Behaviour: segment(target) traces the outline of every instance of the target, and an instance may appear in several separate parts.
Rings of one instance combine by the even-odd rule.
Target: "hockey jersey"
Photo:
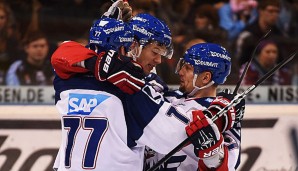
[[[156,92],[150,86],[146,86],[140,91],[133,95],[124,94],[118,88],[107,82],[99,82],[95,78],[84,71],[79,74],[75,74],[67,80],[56,76],[54,82],[56,106],[61,116],[62,138],[60,149],[54,167],[61,171],[75,171],[79,170],[110,171],[139,171],[143,170],[145,145],[162,154],[166,154],[188,137],[185,132],[185,126],[190,122],[191,114],[184,111],[182,108],[174,106],[170,103],[166,102],[161,94]],[[69,53],[58,48],[56,52],[53,54],[52,59],[56,59],[57,55],[64,58],[70,58],[69,54],[74,54],[74,52]],[[60,73],[58,65],[53,68]]]
[[[195,156],[194,152],[194,145],[190,144],[178,152],[170,158],[157,169],[157,171],[185,171],[191,170],[195,171],[198,166],[198,162],[199,158]],[[240,160],[240,133],[241,130],[240,123],[229,130],[224,132],[225,145],[228,149],[228,165],[229,171],[236,170],[239,164]],[[209,107],[211,102],[214,100],[214,97],[194,98],[179,98],[177,99],[172,96],[168,98],[174,106],[182,108],[184,111],[189,112],[193,110],[203,110]],[[153,166],[156,162],[162,159],[165,155],[158,153],[151,149],[147,147],[145,151],[145,170],[147,170]]]

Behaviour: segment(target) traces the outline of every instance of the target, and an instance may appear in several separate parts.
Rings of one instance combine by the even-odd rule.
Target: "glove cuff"
[[[199,150],[198,155],[198,157],[202,159],[211,157],[219,153],[220,152],[223,145],[223,137],[221,134],[220,139],[215,145],[214,145],[207,149],[203,150]]]
[[[236,115],[235,112],[235,108],[233,107],[231,107],[228,111],[215,121],[215,123],[218,127],[221,133],[222,132],[223,132],[230,129],[234,124]],[[216,98],[210,105],[208,109],[210,110],[213,116],[215,115],[226,106],[230,103],[230,100],[225,98]]]

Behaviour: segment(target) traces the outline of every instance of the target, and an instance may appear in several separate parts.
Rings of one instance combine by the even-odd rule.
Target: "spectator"
[[[297,18],[298,12],[298,1],[296,0],[281,0],[281,9],[278,22],[277,21],[277,26],[284,32],[288,35],[291,35],[291,38],[297,38],[298,34],[298,22]]]
[[[244,78],[243,83],[245,85],[252,85],[254,84],[264,75],[277,64],[278,54],[279,56],[279,50],[278,46],[275,42],[271,40],[261,42],[257,51],[257,56],[255,60],[253,60]],[[285,67],[284,67],[279,70],[275,72],[273,76],[272,76],[263,83],[265,85],[290,85],[291,83],[291,78],[289,70]],[[240,70],[240,75],[241,75],[244,69],[246,64],[243,64]]]
[[[195,28],[194,33],[195,37],[199,37],[205,40],[208,42],[216,43],[222,45],[226,43],[227,37],[227,33],[226,31],[219,27],[219,18],[217,9],[211,5],[207,4],[205,4],[198,7],[195,17],[195,21],[194,22]]]
[[[6,73],[11,63],[16,60],[19,50],[19,44],[18,33],[15,29],[14,26],[14,21],[12,12],[9,7],[5,4],[0,2],[0,85],[3,85],[4,83]]]
[[[26,57],[23,59],[14,62],[10,67],[7,73],[6,80],[6,84],[9,85],[52,85],[53,75],[52,69],[48,59],[47,58],[48,53],[49,49],[48,41],[44,34],[38,31],[36,31],[28,34],[24,41],[24,49],[26,53]]]
[[[229,40],[233,40],[237,38],[241,31],[243,31],[244,27],[248,24],[253,22],[256,18],[257,17],[257,13],[256,9],[257,3],[255,0],[230,0],[230,3],[225,3],[218,11],[220,19],[220,26],[228,32],[228,38]]]
[[[280,10],[280,1],[278,0],[261,0],[258,4],[258,17],[256,21],[246,27],[244,31],[240,34],[237,40],[237,47],[236,52],[237,50],[237,55],[240,65],[245,64],[243,63],[247,62],[249,57],[256,45],[259,40],[267,31],[271,29],[271,33],[270,37],[276,40],[284,38],[281,36],[283,36],[282,32],[278,29],[276,25],[278,18]]]

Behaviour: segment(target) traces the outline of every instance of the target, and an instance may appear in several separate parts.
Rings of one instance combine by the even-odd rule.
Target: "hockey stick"
[[[263,39],[267,38],[271,31],[271,28],[258,42],[258,43],[254,49],[252,54],[251,55],[249,60],[246,64],[245,69],[244,69],[242,74],[237,83],[235,88],[233,92],[233,95],[236,95],[243,80],[245,75],[246,75],[248,69],[255,55],[256,51],[262,40],[265,40]]]
[[[285,59],[269,71],[253,85],[250,87],[245,91],[240,94],[236,95],[230,103],[222,109],[214,116],[212,117],[212,121],[214,121],[218,119],[220,117],[232,107],[239,103],[242,99],[246,97],[246,95],[252,91],[258,86],[271,76],[271,75],[275,73],[275,71],[279,69],[283,66],[288,63],[294,58],[297,53],[297,51],[296,51],[292,54],[291,54],[289,58]],[[153,166],[146,171],[155,171],[159,166],[165,162],[172,156],[177,152],[183,148],[185,146],[191,142],[191,140],[196,138],[199,134],[199,131],[196,131],[194,134],[187,138],[166,155]]]

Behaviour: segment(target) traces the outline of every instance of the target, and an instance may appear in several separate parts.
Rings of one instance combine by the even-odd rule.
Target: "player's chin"
[[[180,82],[179,91],[183,92],[187,91],[186,90],[185,86],[181,83]]]

